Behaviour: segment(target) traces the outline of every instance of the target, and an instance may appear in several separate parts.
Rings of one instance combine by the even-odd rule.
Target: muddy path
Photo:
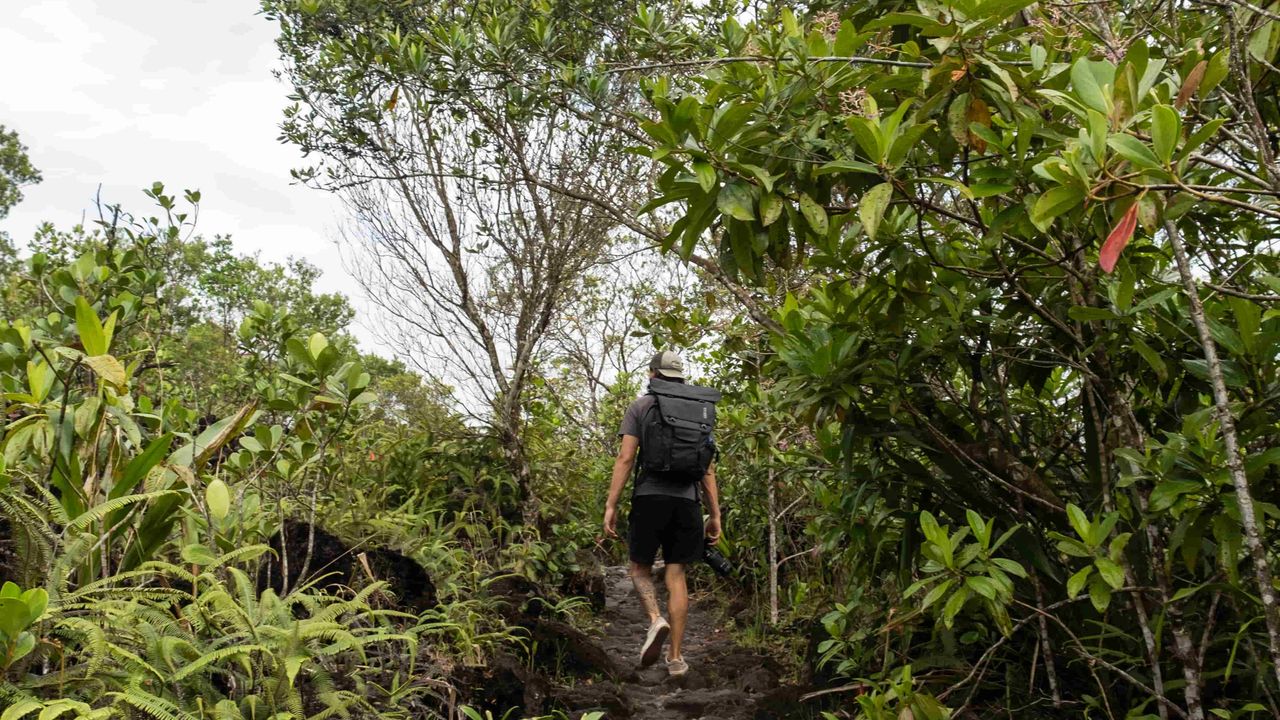
[[[593,710],[604,711],[607,718],[634,718],[638,720],[737,720],[788,717],[785,698],[778,697],[779,666],[773,660],[737,646],[714,611],[714,603],[703,593],[693,595],[683,654],[691,669],[684,677],[670,678],[662,661],[649,668],[639,668],[639,651],[649,625],[625,567],[605,568],[606,606],[601,616],[602,626],[595,639],[606,651],[617,670],[617,681],[582,685],[561,690],[559,701],[571,710],[572,718]],[[665,609],[665,592],[659,576],[657,582]],[[726,585],[715,592],[731,591]]]

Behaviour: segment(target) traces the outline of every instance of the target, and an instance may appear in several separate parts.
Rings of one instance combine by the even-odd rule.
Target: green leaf
[[[963,147],[968,145],[969,135],[968,127],[969,123],[968,117],[970,98],[969,93],[960,93],[952,102],[948,109],[947,118],[948,131],[957,144]]]
[[[883,163],[888,149],[887,144],[879,125],[866,118],[860,117],[852,117],[846,123],[858,144],[870,159],[878,163]]]
[[[1100,613],[1105,612],[1110,603],[1111,595],[1111,590],[1107,583],[1098,575],[1094,575],[1089,582],[1089,591],[1090,599],[1095,609]]]
[[[750,191],[743,183],[735,181],[722,187],[717,197],[716,206],[722,214],[744,222],[751,222],[756,218],[753,209],[754,202]]]
[[[116,498],[130,493],[138,484],[160,461],[167,453],[174,437],[171,433],[167,433],[152,441],[143,452],[134,457],[125,468],[119,479],[110,491],[109,498]]]
[[[1119,318],[1112,310],[1104,308],[1088,306],[1074,306],[1069,308],[1067,313],[1069,318],[1076,321],[1085,322],[1105,320],[1114,320]]]
[[[108,345],[103,327],[99,319],[86,299],[82,296],[77,296],[75,301],[76,319],[77,329],[86,354],[92,356],[104,355],[107,351]]]
[[[1073,574],[1067,581],[1067,592],[1070,599],[1076,598],[1084,587],[1094,568],[1090,565]]]
[[[1043,46],[1036,44],[1031,46],[1030,51],[1030,55],[1033,69],[1037,71],[1043,70],[1047,59],[1047,51]]]
[[[776,221],[780,216],[784,207],[784,199],[773,193],[765,193],[760,197],[759,207],[761,224],[767,227]]]
[[[0,716],[0,720],[18,720],[43,707],[43,703],[32,700],[21,700],[6,709]]]
[[[1114,589],[1118,589],[1122,587],[1124,583],[1124,574],[1122,568],[1115,562],[1108,558],[1096,558],[1095,565],[1106,583]]]
[[[825,237],[829,228],[829,222],[825,209],[814,200],[808,194],[800,193],[799,198],[799,207],[802,214],[810,226],[819,237]]]
[[[1167,378],[1168,374],[1167,367],[1164,361],[1157,352],[1139,338],[1134,338],[1130,341],[1134,349],[1147,363],[1155,372],[1160,382],[1164,382]]]
[[[1008,558],[994,558],[990,561],[1005,572],[1012,575],[1022,578],[1027,578],[1027,572],[1023,566],[1018,562]]]
[[[85,364],[91,368],[93,372],[106,382],[118,388],[124,387],[127,383],[128,379],[126,371],[122,364],[114,356],[105,354],[90,355],[84,359]]]
[[[925,536],[931,543],[940,545],[948,542],[947,535],[940,527],[935,517],[928,511],[921,511],[919,520],[922,531]]]
[[[1199,87],[1198,94],[1201,98],[1205,97],[1225,79],[1229,71],[1230,50],[1225,48],[1218,51],[1209,59],[1206,70]]]
[[[47,591],[42,588],[34,588],[23,593],[19,598],[26,604],[28,611],[28,616],[27,620],[29,625],[34,625],[44,613],[48,605],[49,597]]]
[[[28,605],[18,598],[6,597],[0,599],[0,633],[13,639],[24,629],[29,626],[28,617]]]
[[[1087,545],[1091,532],[1092,524],[1082,509],[1073,503],[1068,503],[1067,508],[1068,518],[1072,527],[1080,538],[1084,540]]]
[[[329,346],[328,340],[322,333],[316,332],[309,338],[308,345],[308,351],[313,359],[319,359],[324,350]]]
[[[999,589],[995,581],[988,577],[980,576],[971,576],[966,578],[965,585],[970,589],[981,596],[991,600],[996,600],[999,593]]]
[[[1225,123],[1225,119],[1218,118],[1206,123],[1189,136],[1187,141],[1183,143],[1181,147],[1176,154],[1176,158],[1180,160],[1188,156],[1202,145],[1218,131]]]
[[[1148,499],[1148,512],[1161,512],[1173,506],[1183,495],[1204,489],[1203,482],[1191,480],[1165,480],[1156,485]]]
[[[893,194],[893,187],[891,183],[885,182],[877,185],[866,192],[860,200],[858,210],[859,217],[869,238],[875,240],[881,220]]]
[[[1124,134],[1114,134],[1108,140],[1108,145],[1122,157],[1137,167],[1143,169],[1157,169],[1163,166],[1161,162],[1149,147],[1133,136]]]
[[[126,495],[95,505],[77,516],[66,525],[67,530],[82,530],[124,508],[132,505],[145,503],[151,500],[177,494],[170,490],[161,490],[156,492]]]
[[[715,147],[720,147],[737,136],[740,131],[757,107],[757,103],[736,103],[723,109],[723,113],[717,109],[717,117],[713,118],[708,138]]]
[[[1059,186],[1050,189],[1039,197],[1033,207],[1030,218],[1032,223],[1042,232],[1046,231],[1057,217],[1074,208],[1081,203],[1084,198],[1084,192],[1077,186]]]
[[[1098,79],[1098,74],[1095,70],[1093,61],[1082,59],[1073,64],[1070,74],[1072,87],[1076,97],[1087,106],[1104,114],[1109,113],[1109,106],[1107,94]],[[1114,67],[1110,70],[1114,76]]]
[[[700,186],[704,192],[709,193],[715,188],[717,181],[717,174],[715,168],[709,163],[702,161],[694,161],[693,167]]]
[[[921,608],[926,609],[930,607],[943,597],[946,593],[955,583],[955,579],[947,579],[937,585],[928,592],[922,601]]]
[[[828,163],[824,165],[816,172],[818,176],[839,173],[854,173],[863,174],[880,175],[880,170],[875,166],[864,162],[853,160],[842,160]]]
[[[217,559],[213,552],[205,545],[196,543],[186,545],[182,550],[181,555],[183,560],[188,563],[199,566],[208,566],[216,563]]]
[[[961,586],[950,597],[944,607],[943,614],[943,620],[946,627],[951,628],[954,622],[954,619],[967,601],[971,594],[971,592],[967,586]]]
[[[1167,166],[1171,160],[1181,133],[1181,118],[1177,111],[1170,106],[1161,104],[1155,106],[1152,110],[1152,121],[1151,128],[1152,140],[1155,153],[1161,164]]]
[[[227,486],[223,480],[215,478],[208,484],[205,494],[205,500],[211,516],[215,522],[221,522],[228,514],[230,507],[230,498]]]
[[[35,637],[29,632],[20,632],[9,658],[11,664],[24,657],[30,653],[34,648],[36,644]]]

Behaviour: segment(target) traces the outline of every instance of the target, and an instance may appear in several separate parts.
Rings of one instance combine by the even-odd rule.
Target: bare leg
[[[650,623],[654,622],[661,616],[652,577],[652,565],[642,565],[632,561],[630,565],[630,574],[636,591],[639,596],[642,605],[649,617]]]
[[[668,611],[670,618],[671,632],[668,659],[682,659],[682,644],[688,613],[689,604],[685,570],[685,566],[681,564],[667,564],[665,572],[665,580],[669,595],[668,600]]]

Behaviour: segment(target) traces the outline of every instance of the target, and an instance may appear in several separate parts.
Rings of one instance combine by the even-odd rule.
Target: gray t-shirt
[[[641,469],[635,476],[633,496],[658,495],[698,500],[697,483],[679,482],[672,482],[645,472]],[[624,414],[618,436],[629,435],[641,439],[641,427],[644,416],[657,400],[653,395],[646,394],[632,403]]]

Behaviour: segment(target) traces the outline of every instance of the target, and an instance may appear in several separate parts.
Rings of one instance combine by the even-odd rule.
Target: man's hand
[[[721,521],[717,513],[708,519],[705,526],[705,536],[710,543],[714,544],[718,542],[722,534]]]
[[[616,525],[616,508],[612,505],[606,505],[603,523],[603,527],[606,537],[617,538]]]

